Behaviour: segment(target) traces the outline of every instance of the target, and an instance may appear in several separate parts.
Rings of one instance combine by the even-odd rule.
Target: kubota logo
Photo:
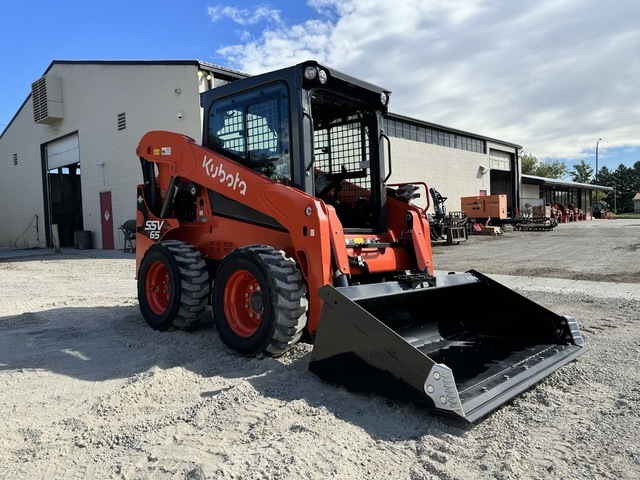
[[[240,180],[239,173],[236,172],[235,176],[230,173],[228,175],[225,171],[222,164],[216,165],[213,159],[209,158],[207,158],[205,154],[202,166],[211,178],[218,178],[221,183],[226,184],[226,186],[234,190],[238,190],[241,195],[246,195],[247,185],[244,181]]]

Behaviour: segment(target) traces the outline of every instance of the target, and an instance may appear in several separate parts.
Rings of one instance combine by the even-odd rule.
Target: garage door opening
[[[50,170],[48,173],[48,181],[50,190],[51,210],[51,224],[57,224],[58,228],[60,243],[62,247],[74,247],[74,232],[83,230],[81,182],[80,166],[79,163]]]
[[[46,172],[45,187],[45,200],[47,244],[52,246],[52,225],[58,225],[58,233],[61,247],[74,247],[74,232],[84,230],[83,224],[81,174],[77,134],[73,134],[43,146],[43,156],[44,172]]]

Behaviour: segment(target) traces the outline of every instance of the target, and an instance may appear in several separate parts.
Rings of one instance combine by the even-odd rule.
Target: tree
[[[557,160],[551,160],[547,161],[541,162],[536,171],[536,175],[541,177],[558,179],[563,177],[568,174],[568,170],[566,165],[564,162]]]
[[[633,198],[640,190],[640,162],[636,162],[633,167],[627,167],[622,164],[614,171],[610,171],[607,167],[602,167],[598,173],[598,185],[611,187],[614,188],[614,192],[607,192],[605,200],[611,208],[616,207],[618,211],[633,211]],[[600,197],[605,195],[603,193],[597,196]]]
[[[636,192],[637,194],[636,188],[633,169],[620,164],[614,173],[615,179],[617,210],[622,212],[629,211],[633,211],[633,198]]]
[[[523,174],[531,175],[535,175],[535,171],[538,165],[538,161],[536,157],[528,153],[526,153],[520,156],[521,170]]]
[[[557,179],[567,175],[568,171],[566,165],[562,162],[558,160],[549,160],[541,162],[532,154],[526,153],[520,156],[521,168],[522,173],[525,174],[548,178],[552,178]]]
[[[581,160],[580,164],[574,165],[571,173],[572,181],[580,183],[589,183],[592,177],[593,171],[592,167],[584,160]]]

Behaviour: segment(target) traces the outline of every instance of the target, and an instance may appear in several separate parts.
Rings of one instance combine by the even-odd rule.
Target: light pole
[[[595,177],[595,182],[597,186],[598,180],[598,149],[599,141],[603,140],[600,138],[599,138],[596,144],[595,159],[595,170],[596,168]]]

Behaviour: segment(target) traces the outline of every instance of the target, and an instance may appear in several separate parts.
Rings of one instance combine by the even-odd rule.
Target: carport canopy
[[[523,185],[524,184],[544,186],[550,189],[562,189],[573,188],[585,190],[604,191],[611,192],[615,191],[612,187],[575,182],[565,180],[548,178],[524,174],[522,174],[521,177]]]

